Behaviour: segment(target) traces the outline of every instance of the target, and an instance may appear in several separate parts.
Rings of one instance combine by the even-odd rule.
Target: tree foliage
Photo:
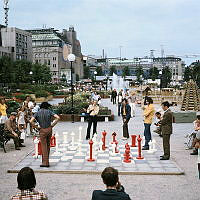
[[[162,70],[161,83],[161,87],[163,88],[167,88],[171,81],[171,79],[172,75],[170,70],[168,66],[166,68],[165,66]]]
[[[97,66],[96,70],[97,74],[97,76],[102,76],[103,74],[102,67],[101,66]]]
[[[143,66],[142,68],[142,66],[138,66],[136,69],[137,82],[138,81],[139,82],[143,81],[141,79],[141,75],[144,76]]]
[[[112,65],[110,68],[109,73],[110,77],[111,75],[112,77],[113,73],[117,74],[116,66]]]
[[[45,66],[47,65],[36,64],[32,64],[32,63],[25,60],[20,60],[14,61],[10,59],[12,58],[6,57],[1,57],[0,60],[0,82],[5,84],[6,83],[17,83],[15,84],[24,83],[33,83],[31,82],[39,83],[43,83],[50,82],[51,80],[52,75],[51,75],[49,67]],[[31,71],[32,73],[32,74],[30,73]]]
[[[149,78],[153,80],[154,82],[159,76],[159,72],[158,68],[154,67],[152,67],[151,69],[150,67],[149,74]]]
[[[128,66],[125,66],[122,71],[122,77],[130,76],[130,71]]]
[[[84,79],[87,79],[91,77],[90,70],[89,66],[84,66]]]

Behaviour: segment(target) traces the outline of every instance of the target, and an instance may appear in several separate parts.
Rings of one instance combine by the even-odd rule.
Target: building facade
[[[1,28],[1,35],[2,43],[2,47],[9,49],[10,52],[11,50],[12,58],[15,60],[26,60],[32,62],[32,37],[30,33],[26,31],[13,27],[4,27],[6,28]]]
[[[82,61],[81,53],[76,53],[79,52],[77,46],[73,47],[73,41],[76,36],[76,32],[74,37],[72,33],[72,35],[69,40],[68,38],[69,36],[68,31],[64,30],[63,33],[59,33],[58,31],[53,28],[43,28],[45,29],[41,29],[27,30],[32,33],[33,58],[33,62],[47,65],[49,67],[52,74],[52,82],[58,82],[65,77],[66,81],[72,80],[71,79],[71,72],[70,65],[69,61],[64,61],[63,56],[63,46],[66,45],[68,50],[68,54],[73,53],[73,49],[76,52],[75,57],[76,55],[76,59],[73,65],[75,74],[82,78],[83,74],[83,65],[81,65]]]

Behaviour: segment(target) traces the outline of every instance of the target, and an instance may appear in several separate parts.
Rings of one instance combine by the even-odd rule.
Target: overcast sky
[[[44,23],[48,27],[53,27],[60,30],[67,29],[70,25],[74,25],[76,31],[82,47],[83,54],[88,55],[101,55],[104,48],[108,57],[119,57],[119,46],[123,46],[121,50],[122,56],[128,58],[150,56],[150,49],[155,49],[155,56],[160,56],[161,45],[164,45],[165,55],[183,55],[200,54],[199,44],[200,40],[200,0],[9,0],[9,26],[13,26],[24,29],[42,28]],[[4,19],[3,0],[1,0],[1,5],[0,12],[1,24],[4,24]],[[183,59],[188,63],[189,59]],[[200,59],[200,57],[194,59]]]

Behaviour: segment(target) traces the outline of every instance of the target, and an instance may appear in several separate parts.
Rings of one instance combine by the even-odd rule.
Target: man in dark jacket
[[[169,160],[170,158],[170,136],[172,133],[172,129],[173,115],[170,109],[169,108],[170,105],[168,101],[162,103],[162,108],[164,111],[163,119],[158,123],[161,125],[161,130],[163,137],[163,146],[164,154],[165,155],[161,156],[160,160]]]
[[[124,140],[129,138],[128,123],[131,117],[131,108],[129,104],[128,105],[128,100],[124,98],[122,102],[121,115],[122,115],[123,123],[123,138],[121,139],[125,139]]]
[[[120,183],[119,181],[118,172],[117,170],[111,167],[108,167],[104,169],[101,175],[102,178],[104,183],[105,184],[107,189],[105,191],[99,190],[94,190],[92,196],[92,200],[131,200],[128,194],[125,193],[124,188]]]

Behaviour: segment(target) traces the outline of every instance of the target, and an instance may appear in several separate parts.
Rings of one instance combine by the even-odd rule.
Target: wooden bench
[[[97,121],[100,121],[98,119],[104,117],[105,122],[108,122],[110,117],[113,115],[98,115],[97,118]],[[89,117],[85,115],[79,115],[81,119],[81,122],[85,122],[85,118]]]

